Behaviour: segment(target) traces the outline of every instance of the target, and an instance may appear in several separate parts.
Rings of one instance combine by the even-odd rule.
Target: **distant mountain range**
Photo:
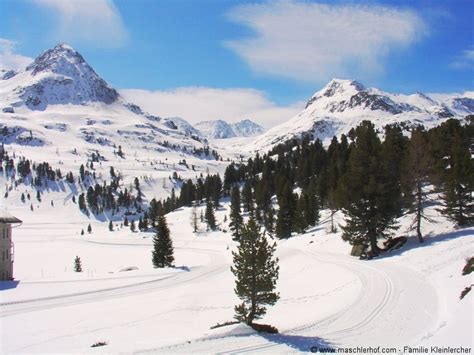
[[[428,128],[435,126],[450,118],[462,119],[467,115],[474,113],[474,92],[468,92],[463,95],[438,95],[434,98],[422,93],[417,93],[410,95],[398,94],[385,92],[375,88],[367,88],[357,81],[349,80],[333,79],[323,88],[315,93],[308,101],[304,110],[286,122],[272,128],[256,139],[250,148],[252,151],[265,150],[290,139],[301,137],[302,134],[309,134],[324,141],[327,145],[332,137],[346,134],[364,120],[371,120],[382,133],[383,127],[388,124],[399,123],[407,130],[414,126],[423,125]]]
[[[59,44],[40,55],[21,72],[0,70],[0,123],[10,127],[9,136],[2,138],[5,143],[32,144],[31,135],[35,137],[34,145],[54,145],[52,131],[63,133],[62,138],[72,143],[76,138],[89,144],[112,146],[140,143],[150,149],[161,151],[172,148],[178,151],[203,148],[209,145],[209,141],[237,137],[256,137],[246,140],[246,146],[237,146],[240,150],[253,151],[266,150],[291,138],[297,138],[304,134],[309,134],[328,143],[334,135],[346,134],[363,120],[371,120],[382,133],[384,125],[400,122],[407,130],[416,125],[425,125],[428,129],[450,118],[463,119],[466,115],[474,113],[474,94],[454,95],[430,95],[419,93],[409,95],[390,93],[374,88],[367,88],[357,81],[334,79],[309,99],[304,110],[286,122],[265,132],[261,126],[247,119],[232,124],[221,120],[205,121],[193,125],[179,117],[162,118],[145,112],[138,106],[125,100],[120,94],[98,75],[79,53],[67,44]]]
[[[5,143],[15,143],[26,146],[58,146],[67,145],[89,149],[102,149],[120,146],[128,147],[141,147],[158,152],[173,150],[177,152],[185,151],[192,152],[208,146],[207,140],[177,127],[168,120],[145,112],[138,106],[125,100],[118,92],[102,79],[77,51],[65,44],[59,44],[40,55],[23,70],[17,72],[11,71],[0,73],[0,123],[9,133],[0,135],[0,139]]]
[[[256,136],[263,133],[264,131],[263,127],[250,120],[246,119],[235,123],[230,124],[222,120],[203,121],[196,124],[195,123],[195,127],[201,131],[206,138],[210,139],[221,139],[237,137],[249,137]]]

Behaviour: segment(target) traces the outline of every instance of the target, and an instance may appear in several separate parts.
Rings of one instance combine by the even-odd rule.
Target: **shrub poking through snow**
[[[91,349],[92,348],[103,346],[108,345],[108,343],[103,341],[98,341],[100,342],[97,342],[91,345]]]
[[[467,275],[473,272],[474,272],[474,257],[472,257],[466,260],[466,264],[463,269],[462,271],[462,275]]]
[[[270,333],[271,334],[276,334],[278,333],[278,329],[276,327],[266,324],[258,324],[254,323],[250,325],[252,328],[258,332]]]
[[[471,290],[473,285],[466,287],[465,288],[461,293],[460,298],[461,301]]]
[[[74,261],[74,271],[77,272],[82,272],[82,267],[81,260],[79,256],[76,256],[75,260]]]

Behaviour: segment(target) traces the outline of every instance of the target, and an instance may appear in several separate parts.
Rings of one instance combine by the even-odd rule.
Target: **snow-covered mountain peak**
[[[245,137],[249,137],[259,135],[263,133],[264,131],[263,127],[256,123],[248,119],[245,119],[238,122],[232,124],[232,127],[237,136]]]
[[[249,137],[258,135],[263,133],[264,131],[263,127],[248,119],[245,119],[238,122],[230,124],[225,121],[221,120],[205,121],[197,123],[195,126],[200,132],[201,130],[203,136],[209,139],[221,139],[239,137]]]
[[[45,110],[48,105],[63,105],[67,104],[82,105],[95,102],[109,104],[117,101],[119,94],[102,79],[85,60],[82,55],[67,44],[61,43],[38,56],[24,71],[3,76],[4,82],[1,89],[10,103],[16,107],[23,104],[31,110]]]
[[[306,107],[308,107],[317,101],[326,103],[331,102],[338,102],[342,100],[347,99],[361,92],[367,91],[367,89],[360,83],[354,80],[338,79],[333,79],[320,90],[315,93],[306,104]]]
[[[93,69],[89,66],[80,53],[79,53],[70,46],[61,42],[53,48],[46,51],[36,58],[25,70],[30,71],[32,75],[35,76],[43,72],[50,72],[63,75],[73,75],[78,72],[84,72],[93,71]]]
[[[330,97],[339,94],[358,92],[362,91],[366,89],[362,84],[354,80],[339,79],[335,78],[330,81],[323,89],[317,92],[314,96],[323,96]]]
[[[346,134],[364,120],[371,120],[381,132],[387,124],[400,123],[406,130],[421,124],[428,128],[432,127],[450,118],[463,119],[466,115],[474,113],[474,100],[468,92],[463,94],[428,95],[418,92],[411,94],[391,93],[375,88],[367,88],[356,81],[350,80],[333,79],[324,87],[315,93],[308,102],[304,110],[289,120],[271,129],[255,140],[253,151],[265,150],[290,139],[299,137],[303,134],[310,134],[314,137],[322,140],[328,145],[332,137]]]

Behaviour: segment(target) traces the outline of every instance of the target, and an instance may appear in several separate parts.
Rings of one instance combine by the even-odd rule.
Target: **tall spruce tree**
[[[371,252],[376,255],[381,251],[376,243],[378,239],[388,236],[394,227],[395,218],[401,213],[398,195],[399,191],[388,186],[391,182],[387,171],[381,161],[381,143],[375,131],[374,126],[370,121],[364,121],[355,129],[355,140],[349,156],[348,168],[343,181],[346,201],[344,209],[346,216],[346,225],[343,229],[342,238],[354,245],[370,246]]]
[[[462,134],[464,132],[455,134],[452,140],[451,149],[448,159],[448,165],[444,175],[442,200],[443,198],[443,209],[440,211],[460,227],[469,226],[474,223],[474,201],[473,197],[474,177],[474,160],[469,149],[469,139]]]
[[[279,274],[278,258],[274,258],[274,253],[276,248],[276,244],[270,245],[262,232],[261,234],[257,224],[253,218],[250,218],[249,222],[243,227],[240,239],[240,243],[237,251],[232,253],[234,265],[230,268],[236,279],[235,293],[242,300],[241,304],[235,306],[235,318],[239,321],[244,322],[251,325],[255,319],[259,319],[266,313],[266,309],[265,305],[273,305],[279,300],[279,294],[275,292],[276,284]]]
[[[158,221],[156,229],[156,233],[153,239],[153,244],[154,248],[152,252],[152,262],[155,268],[160,268],[169,267],[173,266],[174,258],[174,251],[171,238],[170,237],[170,233],[165,216],[162,214],[158,217]]]
[[[431,156],[429,153],[426,135],[422,128],[417,128],[412,133],[403,167],[403,177],[402,182],[405,192],[404,201],[410,212],[415,213],[411,227],[412,230],[416,230],[417,236],[420,243],[424,242],[421,230],[422,220],[431,220],[425,213],[425,208],[428,198],[428,194],[426,190],[429,183],[429,175],[432,164]]]
[[[212,230],[212,231],[216,230],[217,227],[216,222],[214,211],[214,208],[212,202],[209,200],[208,199],[206,206],[205,214],[205,218],[208,230]]]
[[[242,192],[242,199],[244,211],[247,212],[252,216],[254,211],[253,196],[252,190],[252,186],[249,180],[246,180],[243,187]]]
[[[284,183],[283,188],[278,197],[278,202],[279,208],[277,214],[277,218],[275,232],[278,238],[285,239],[290,237],[294,227],[294,209],[296,204],[295,200],[295,196],[292,190],[292,186],[288,180]]]
[[[195,200],[192,205],[191,218],[191,223],[193,230],[194,234],[195,233],[198,231],[199,227],[199,219],[197,211],[197,203]]]
[[[310,225],[307,221],[306,214],[308,210],[307,203],[307,197],[302,194],[298,197],[297,201],[296,210],[294,218],[294,228],[297,233],[302,234],[306,231],[306,228]]]
[[[233,186],[231,191],[230,220],[229,226],[232,231],[232,235],[234,240],[238,241],[240,237],[241,230],[243,226],[243,219],[241,214],[240,199],[240,192],[238,186]]]

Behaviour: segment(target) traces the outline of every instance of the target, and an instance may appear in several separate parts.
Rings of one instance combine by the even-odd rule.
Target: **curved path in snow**
[[[297,291],[279,301],[288,314],[276,314],[280,335],[262,335],[234,332],[221,328],[216,332],[208,330],[210,325],[231,318],[236,300],[232,292],[233,278],[229,270],[230,252],[220,240],[217,249],[208,248],[210,240],[186,240],[182,248],[205,256],[209,262],[190,271],[167,275],[158,275],[153,279],[119,286],[68,294],[0,304],[0,323],[22,335],[21,345],[6,338],[5,352],[66,351],[72,347],[68,339],[76,339],[76,349],[86,349],[95,341],[105,339],[111,343],[105,350],[111,352],[257,353],[268,352],[309,351],[311,346],[390,346],[402,344],[412,345],[436,323],[438,306],[435,289],[419,273],[388,260],[361,261],[347,255],[309,251],[303,247],[293,248],[282,242],[279,248],[281,265],[292,270],[283,275],[286,286],[292,277],[299,277],[292,287],[298,287]],[[318,267],[331,275],[332,270],[340,277],[341,273],[348,276],[330,285],[322,285],[307,289],[307,283],[318,283],[313,278]],[[150,339],[136,345],[125,336],[131,332],[149,332],[157,335],[148,337],[142,335],[136,339]],[[51,318],[46,330],[38,331],[46,316]],[[297,310],[307,313],[307,317],[291,317]],[[330,304],[330,312],[319,312],[319,307]],[[21,327],[22,322],[32,323],[31,329]],[[128,248],[141,245],[132,243],[128,245],[117,243]],[[85,315],[89,312],[96,314],[91,319]],[[298,269],[291,268],[298,263]],[[338,302],[343,298],[348,302]]]
[[[415,344],[426,331],[436,323],[438,305],[436,292],[432,285],[426,281],[422,275],[413,270],[383,260],[361,261],[345,255],[326,253],[313,253],[293,250],[300,254],[300,258],[311,258],[322,264],[328,264],[344,268],[361,282],[361,291],[350,305],[340,305],[339,311],[323,318],[288,329],[280,329],[280,334],[263,336],[247,334],[241,335],[232,333],[200,338],[193,341],[169,347],[157,348],[144,350],[144,352],[168,351],[189,352],[239,353],[286,352],[293,350],[309,351],[311,346],[330,347],[376,346],[386,347]]]
[[[202,280],[223,272],[228,268],[226,264],[223,265],[220,255],[215,251],[208,249],[193,248],[194,252],[202,252],[212,255],[212,262],[207,265],[194,268],[189,272],[178,272],[174,274],[157,276],[156,279],[119,286],[99,289],[89,291],[21,300],[0,303],[0,318],[23,313],[71,305],[108,300],[119,297],[130,296],[137,294],[143,294],[159,290],[163,290],[194,282],[199,282]]]

